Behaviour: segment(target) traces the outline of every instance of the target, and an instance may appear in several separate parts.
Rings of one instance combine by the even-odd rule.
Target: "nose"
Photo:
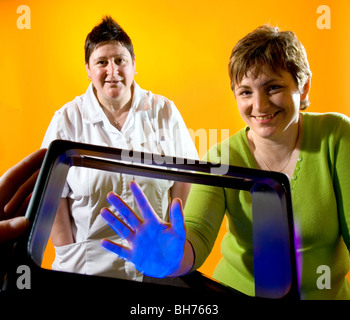
[[[117,64],[113,61],[109,61],[107,68],[107,73],[110,75],[114,75],[119,73],[119,69]]]
[[[260,92],[255,94],[253,103],[253,107],[257,112],[262,113],[263,113],[268,110],[269,104],[269,100],[266,94]]]

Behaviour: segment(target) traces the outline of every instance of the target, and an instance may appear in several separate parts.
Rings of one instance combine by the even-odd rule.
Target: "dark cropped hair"
[[[293,32],[289,31],[281,31],[276,27],[272,27],[268,25],[264,25],[259,27],[241,39],[232,50],[228,68],[231,82],[231,87],[234,92],[234,86],[240,83],[243,78],[249,71],[258,76],[262,68],[266,67],[272,71],[278,73],[283,70],[289,72],[295,80],[300,92],[302,92],[303,87],[307,80],[312,75],[307,58],[306,51],[301,43]],[[310,103],[307,97],[301,104],[300,109],[306,109]]]
[[[102,17],[102,22],[94,27],[91,32],[87,35],[85,43],[85,61],[88,65],[90,56],[95,49],[101,45],[111,42],[117,42],[124,47],[129,51],[133,60],[135,57],[135,55],[131,39],[127,34],[121,27],[113,18],[109,16]]]

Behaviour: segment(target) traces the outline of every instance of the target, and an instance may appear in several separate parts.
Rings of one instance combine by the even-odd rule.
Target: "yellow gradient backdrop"
[[[114,0],[54,1],[32,0],[0,0],[0,36],[1,40],[0,59],[0,174],[27,155],[40,147],[43,136],[54,112],[67,102],[84,93],[89,83],[85,72],[83,47],[86,35],[104,14],[112,15],[127,32],[133,41],[137,62],[137,72],[136,81],[144,88],[172,99],[180,110],[188,127],[195,131],[199,129],[228,129],[231,135],[244,125],[238,114],[233,96],[230,90],[227,66],[229,55],[236,41],[259,25],[269,23],[295,32],[306,48],[313,74],[309,111],[318,112],[335,111],[350,115],[350,62],[350,0],[298,0],[288,1],[264,0],[240,1],[236,0],[216,1],[198,0],[190,1],[144,0],[122,1]],[[21,4],[30,7],[31,29],[18,29],[17,20],[22,14],[16,11]],[[329,5],[331,29],[320,29],[317,22],[323,15],[316,10],[322,5]],[[219,257],[219,246],[215,245],[214,253],[200,270],[210,275]],[[45,257],[44,265],[49,266],[52,259],[52,247]],[[204,150],[199,150],[202,157]]]

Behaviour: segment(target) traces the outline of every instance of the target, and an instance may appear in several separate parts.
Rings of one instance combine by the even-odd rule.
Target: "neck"
[[[300,149],[301,133],[302,126],[299,120],[297,123],[291,125],[286,132],[276,139],[271,139],[258,136],[250,130],[248,133],[248,140],[253,154],[259,167],[262,169],[273,171],[279,171],[283,172],[290,164]]]
[[[117,99],[112,99],[114,98],[107,99],[99,94],[97,90],[94,87],[93,89],[96,97],[100,105],[103,109],[105,112],[106,110],[110,113],[116,115],[121,114],[124,112],[129,110],[131,105],[132,99],[132,91],[130,90],[128,94]]]
[[[123,127],[132,104],[132,99],[133,95],[130,89],[130,94],[122,99],[104,99],[98,96],[98,92],[96,92],[94,87],[94,92],[97,99],[103,111],[112,125],[116,127],[119,131]]]
[[[255,146],[261,150],[266,149],[266,154],[273,151],[280,152],[284,150],[290,150],[294,145],[295,147],[296,141],[301,137],[300,131],[302,128],[302,117],[300,114],[299,117],[293,122],[280,134],[274,136],[268,137],[263,137],[257,134],[253,130],[249,130],[248,136]]]

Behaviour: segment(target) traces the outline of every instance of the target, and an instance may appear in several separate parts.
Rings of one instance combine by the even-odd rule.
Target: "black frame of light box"
[[[37,277],[51,275],[55,275],[59,271],[45,270],[40,267],[67,175],[70,167],[75,166],[148,177],[230,188],[249,191],[252,199],[253,241],[255,293],[256,297],[277,299],[286,298],[299,299],[294,241],[292,201],[288,176],[282,173],[232,166],[227,166],[222,174],[223,165],[194,160],[156,155],[148,153],[131,151],[60,140],[54,140],[48,149],[39,174],[26,214],[31,226],[27,233],[18,241],[14,260],[16,264],[27,264],[36,270]],[[197,285],[185,285],[189,291],[193,287],[198,287],[198,282],[204,283],[209,290],[231,292],[231,290],[197,272],[192,278],[196,278]],[[11,291],[15,286],[15,279],[9,275],[4,287]],[[67,274],[65,278],[80,277],[88,281],[89,277],[80,275]],[[158,279],[153,282],[158,283],[162,281]],[[278,259],[276,264],[276,255]]]

